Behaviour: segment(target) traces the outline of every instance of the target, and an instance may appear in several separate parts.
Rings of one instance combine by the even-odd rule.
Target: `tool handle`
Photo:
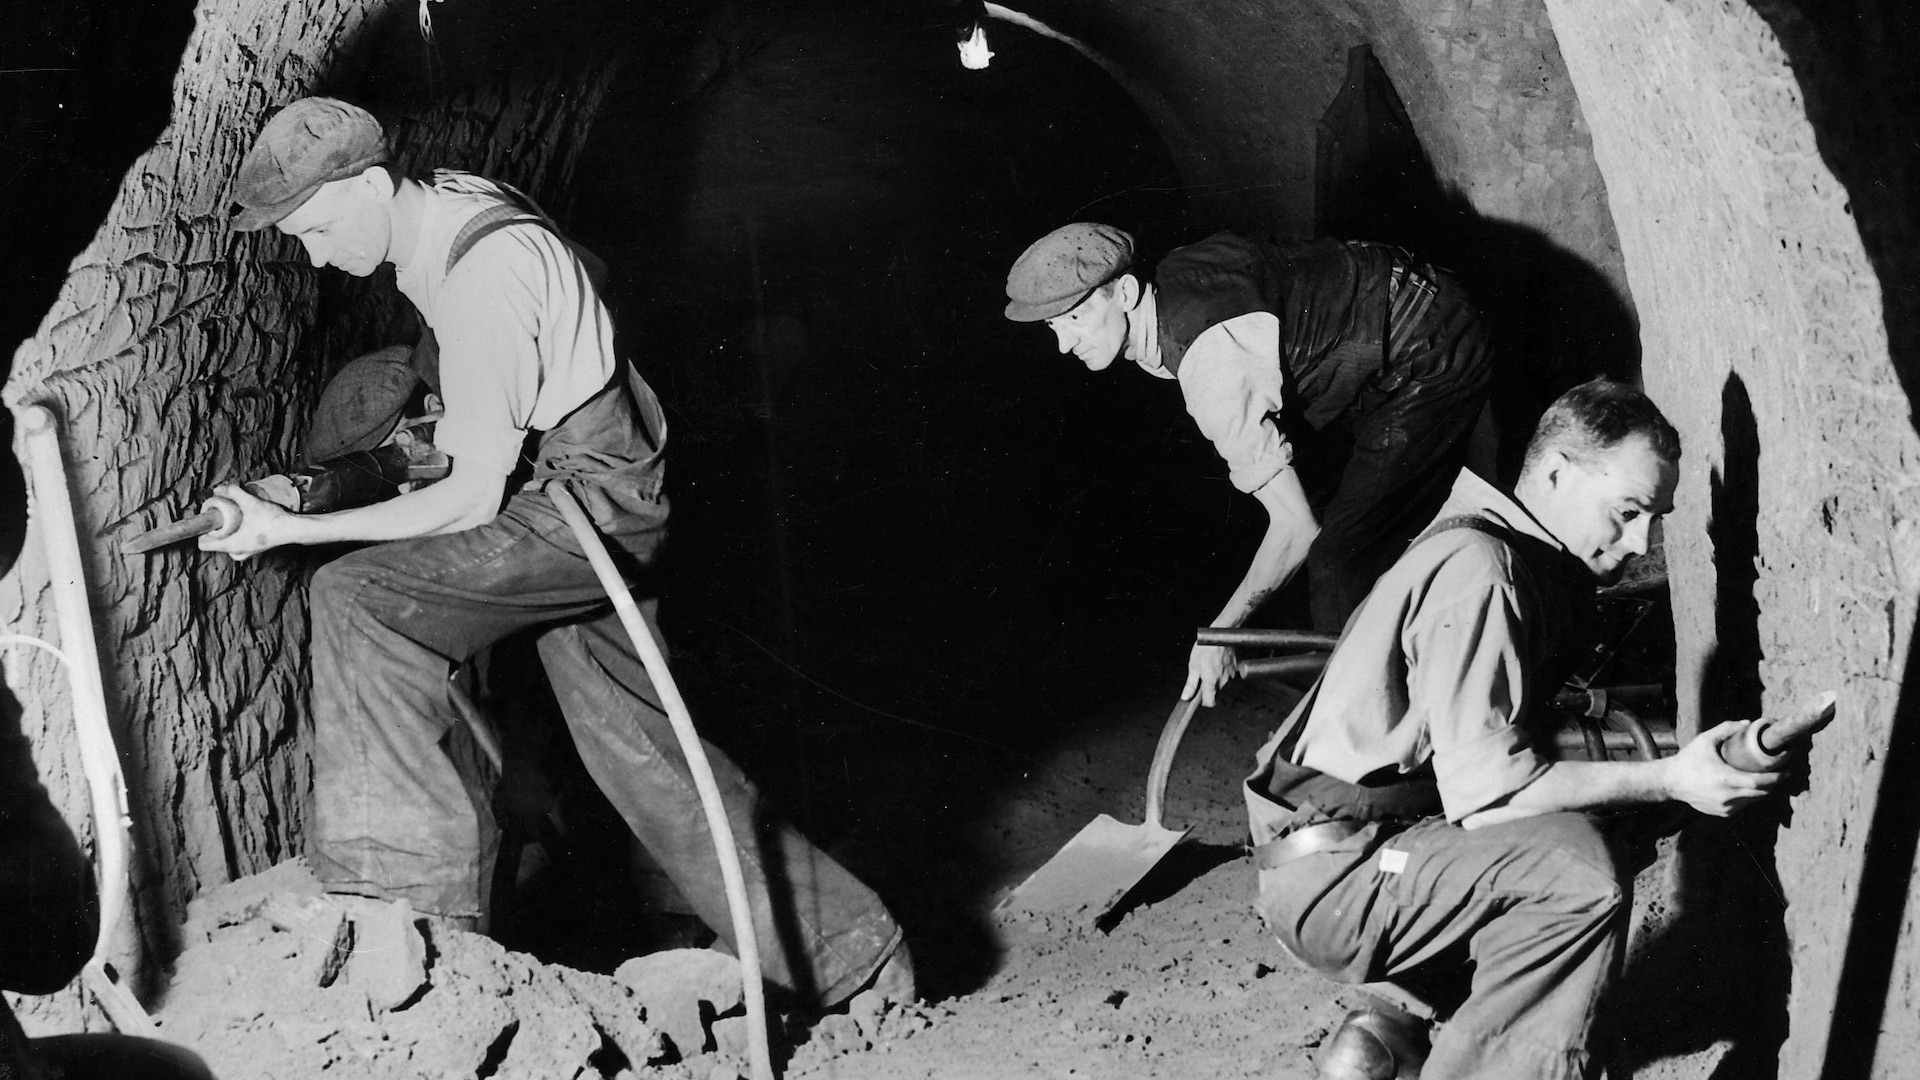
[[[213,496],[206,500],[201,511],[188,517],[153,529],[139,535],[121,545],[123,551],[129,554],[138,554],[212,533],[216,538],[227,535],[239,527],[240,515],[238,507],[232,500],[219,496]]]
[[[1193,697],[1178,703],[1167,720],[1158,742],[1148,777],[1146,797],[1145,824],[1149,829],[1162,828],[1162,811],[1166,789],[1173,759],[1185,732],[1200,704],[1200,695],[1197,689]]]
[[[1330,651],[1338,641],[1338,634],[1301,630],[1238,627],[1202,627],[1197,630],[1196,643],[1200,645],[1225,646],[1262,646]]]
[[[1318,675],[1324,668],[1328,659],[1328,653],[1308,653],[1289,656],[1261,658],[1239,661],[1235,664],[1235,673],[1242,678],[1273,676]]]
[[[1777,720],[1761,720],[1750,725],[1740,738],[1722,745],[1722,758],[1736,768],[1750,772],[1772,771],[1781,764],[1797,742],[1804,740],[1830,723],[1835,713],[1837,697],[1832,691],[1824,693],[1811,704],[1793,716]]]

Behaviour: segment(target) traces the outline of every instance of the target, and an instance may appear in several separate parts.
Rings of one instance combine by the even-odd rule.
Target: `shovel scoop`
[[[1099,815],[997,906],[1000,911],[1069,914],[1081,912],[1096,920],[1110,910],[1190,832],[1190,828],[1174,829],[1162,825],[1162,807],[1173,756],[1200,702],[1198,693],[1175,707],[1160,736],[1149,773],[1144,823],[1138,825],[1126,824],[1106,814]]]

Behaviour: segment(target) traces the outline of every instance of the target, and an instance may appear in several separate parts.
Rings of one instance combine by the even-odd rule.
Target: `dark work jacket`
[[[1370,378],[1382,369],[1387,349],[1392,269],[1400,252],[1392,247],[1330,239],[1276,243],[1219,233],[1166,254],[1154,271],[1161,363],[1174,373],[1192,342],[1208,328],[1244,314],[1265,311],[1278,317],[1283,385],[1312,429],[1322,429],[1346,412]]]

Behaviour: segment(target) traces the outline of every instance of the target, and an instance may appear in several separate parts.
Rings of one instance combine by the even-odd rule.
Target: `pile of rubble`
[[[326,895],[302,863],[294,861],[211,892],[193,902],[170,987],[157,1011],[162,1037],[194,1048],[220,1077],[327,1080],[339,1077],[405,1080],[570,1080],[574,1078],[732,1080],[747,1073],[747,1033],[738,963],[724,953],[675,949],[630,960],[610,977],[543,963],[395,903]]]

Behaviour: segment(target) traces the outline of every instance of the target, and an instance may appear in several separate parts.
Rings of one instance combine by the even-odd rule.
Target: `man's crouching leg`
[[[1585,815],[1563,812],[1468,832],[1435,818],[1381,841],[1371,827],[1342,845],[1262,873],[1262,914],[1293,955],[1331,977],[1348,983],[1432,981],[1471,977],[1465,998],[1436,1030],[1424,1068],[1409,1074],[1402,1059],[1418,1052],[1415,1042],[1395,1054],[1392,1073],[1379,1073],[1375,1054],[1356,1053],[1342,1057],[1376,1069],[1333,1076],[1557,1080],[1576,1080],[1590,1073],[1588,1038],[1601,995],[1613,971],[1624,930],[1628,891],[1599,832]],[[1388,1011],[1356,1024],[1392,1052],[1391,1037],[1418,1029]],[[1336,1036],[1331,1051],[1343,1043],[1373,1049],[1362,1035]]]
[[[615,617],[556,626],[541,635],[538,647],[583,763],[609,801],[703,919],[731,947],[736,947],[726,893],[702,806],[684,755],[650,680]],[[764,802],[757,788],[719,748],[704,744],[739,853],[765,977],[803,1011],[827,1010],[868,989],[901,1005],[914,998],[914,977],[901,930],[876,893],[802,835]]]
[[[402,545],[383,545],[346,555],[318,571],[311,590],[314,725],[314,797],[309,859],[317,876],[328,891],[407,901],[418,911],[466,925],[479,920],[484,821],[469,787],[439,743],[455,719],[448,702],[446,655],[419,640],[436,632],[421,622],[446,624],[452,620],[407,588],[405,567],[387,566]]]

